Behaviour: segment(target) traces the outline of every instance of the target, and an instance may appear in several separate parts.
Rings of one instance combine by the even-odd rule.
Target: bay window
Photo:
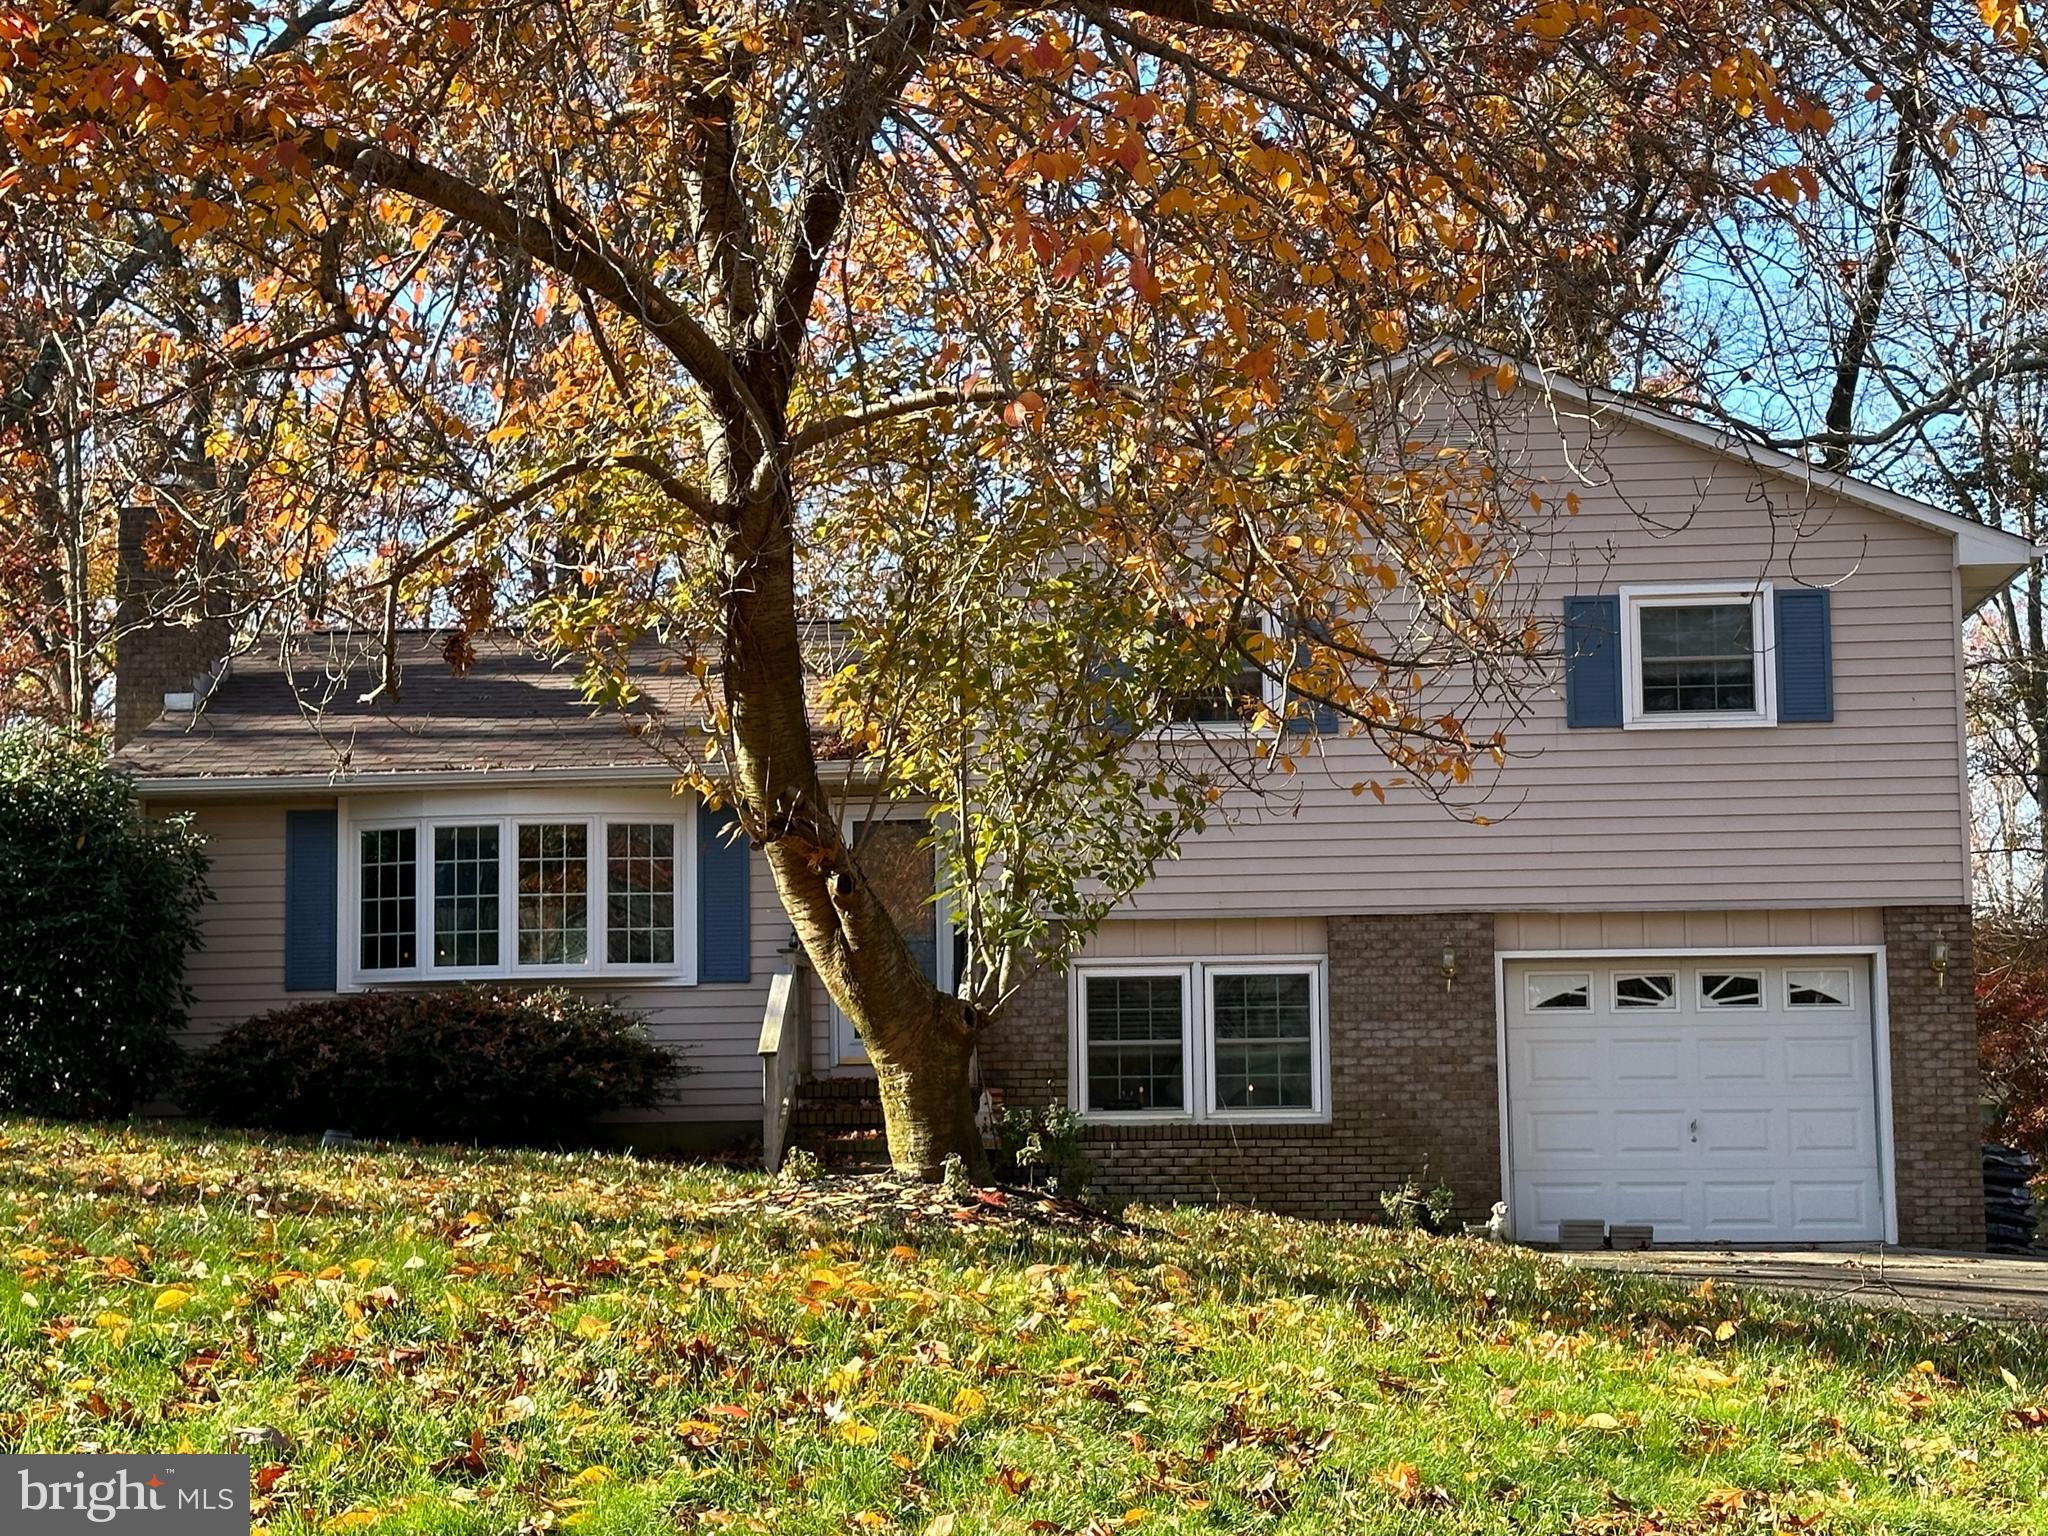
[[[689,821],[670,814],[435,815],[429,800],[425,814],[391,819],[356,810],[351,859],[343,869],[345,920],[352,919],[355,933],[342,952],[353,958],[354,983],[532,977],[538,979],[637,975],[687,981],[695,965],[694,904],[684,898],[696,870]]]
[[[581,823],[521,823],[518,827],[518,961],[519,965],[581,966],[589,959],[589,848],[588,827]]]
[[[434,830],[434,920],[433,965],[438,968],[490,968],[499,963],[499,829],[495,824],[437,826]]]
[[[675,827],[668,823],[613,823],[606,827],[607,960],[614,965],[666,965],[674,963],[676,896]]]
[[[362,835],[359,866],[361,965],[364,970],[407,970],[417,965],[417,829],[408,826],[367,830]]]

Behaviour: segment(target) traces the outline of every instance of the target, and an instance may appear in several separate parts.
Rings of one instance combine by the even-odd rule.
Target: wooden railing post
[[[779,1171],[786,1152],[794,1103],[808,1057],[809,1020],[804,1006],[803,967],[793,961],[790,968],[772,977],[758,1047],[762,1063],[762,1099],[764,1166],[770,1174]]]

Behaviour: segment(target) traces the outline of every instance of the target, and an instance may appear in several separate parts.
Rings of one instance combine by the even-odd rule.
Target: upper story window
[[[1164,710],[1165,729],[1196,731],[1220,727],[1241,729],[1247,726],[1261,705],[1270,708],[1277,702],[1277,686],[1265,671],[1236,645],[1219,662],[1218,672],[1212,684],[1168,697]],[[1262,615],[1237,630],[1239,647],[1254,636],[1270,633],[1269,621]]]
[[[342,910],[355,935],[344,947],[359,983],[495,977],[554,979],[638,974],[683,980],[695,947],[686,943],[685,822],[673,816],[626,810],[616,814],[433,815],[387,818],[362,813],[354,822],[352,855],[343,873],[350,892]]]
[[[1636,728],[1771,724],[1776,719],[1767,659],[1770,653],[1771,591],[1767,584],[1749,586],[1624,588],[1621,595],[1625,725]]]

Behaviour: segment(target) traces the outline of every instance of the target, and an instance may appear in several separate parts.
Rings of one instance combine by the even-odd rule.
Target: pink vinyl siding
[[[1538,618],[1559,619],[1566,594],[1615,591],[1625,584],[1763,580],[1831,586],[1835,705],[1833,722],[1712,730],[1568,729],[1556,675],[1509,737],[1510,762],[1468,806],[1494,824],[1463,822],[1412,790],[1390,790],[1386,806],[1350,786],[1387,773],[1366,742],[1330,739],[1262,804],[1234,796],[1231,820],[1192,840],[1132,903],[1132,916],[1842,906],[1967,901],[1959,677],[1961,611],[1949,536],[1752,471],[1743,464],[1610,417],[1590,441],[1583,421],[1562,424],[1572,438],[1568,457],[1555,425],[1532,429],[1516,451],[1517,471],[1553,504],[1522,564]],[[1576,517],[1559,506],[1568,488],[1580,498]]]

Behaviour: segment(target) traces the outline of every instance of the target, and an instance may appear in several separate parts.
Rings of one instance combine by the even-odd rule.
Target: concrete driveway
[[[1963,1315],[1986,1321],[2017,1321],[2048,1324],[2048,1258],[1973,1255],[1921,1250],[1860,1248],[1855,1250],[1658,1249],[1639,1251],[1571,1253],[1563,1256],[1567,1262],[1668,1277],[1693,1283],[1712,1277],[1717,1285],[1794,1292],[1866,1306],[1894,1306],[1925,1313]]]

